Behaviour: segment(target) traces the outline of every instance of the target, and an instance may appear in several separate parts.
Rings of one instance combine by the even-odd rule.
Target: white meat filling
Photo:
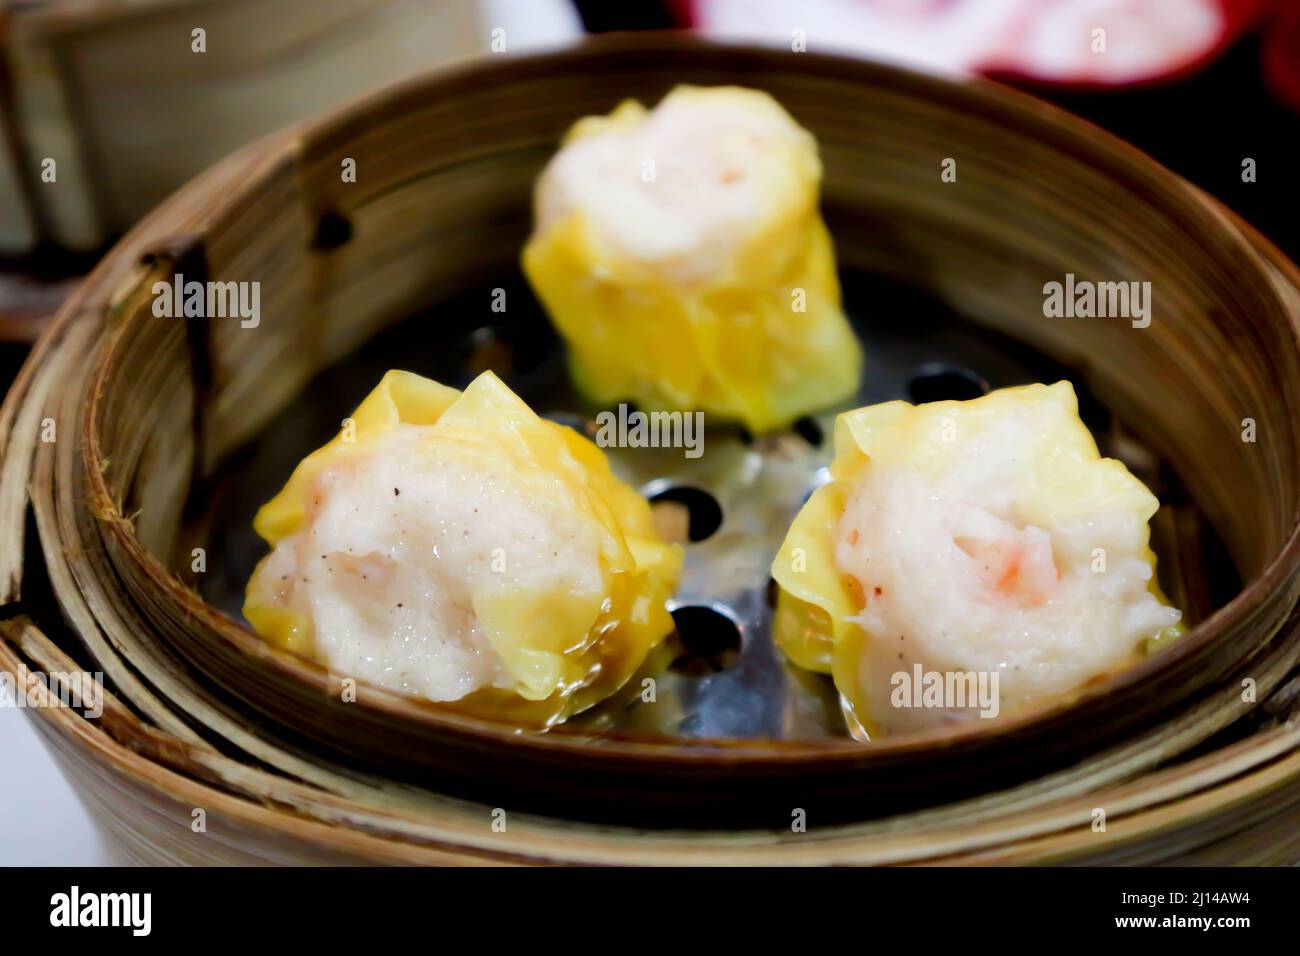
[[[1017,449],[1029,449],[1045,428],[1041,416],[1067,413],[1044,404],[1001,419],[959,447],[937,478],[905,465],[871,462],[851,495],[836,533],[836,564],[860,585],[865,607],[855,619],[868,634],[859,677],[873,722],[891,732],[972,717],[979,709],[897,707],[891,695],[918,663],[924,672],[996,675],[1001,713],[1064,693],[1129,662],[1146,640],[1179,621],[1180,612],[1162,604],[1149,588],[1152,572],[1145,553],[1145,518],[1129,509],[1103,510],[1036,525],[1025,520],[1016,498],[1024,463],[1017,464]]]
[[[507,471],[494,471],[455,457],[430,439],[431,426],[402,424],[361,455],[324,470],[314,490],[315,505],[304,530],[281,541],[264,565],[259,586],[273,597],[269,603],[305,612],[313,623],[316,656],[335,673],[437,701],[454,701],[486,686],[511,687],[511,682],[475,615],[474,596],[502,589],[544,588],[586,593],[599,591],[604,584],[595,533],[579,516],[559,480],[530,473],[527,489]]]
[[[776,198],[798,194],[800,170],[790,168],[786,151],[772,151],[773,143],[785,142],[811,145],[811,137],[774,103],[748,91],[724,90],[683,90],[669,95],[641,121],[628,127],[616,126],[569,142],[552,161],[539,182],[537,216],[539,233],[575,211],[582,214],[602,245],[658,271],[674,282],[704,281],[723,272],[741,247],[761,228]]]

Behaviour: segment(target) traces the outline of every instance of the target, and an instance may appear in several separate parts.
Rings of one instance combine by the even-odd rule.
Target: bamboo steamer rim
[[[954,730],[931,731],[883,740],[866,749],[851,740],[791,744],[724,739],[700,740],[698,748],[650,740],[605,739],[600,747],[603,756],[613,760],[660,761],[723,768],[730,764],[795,765],[827,761],[887,760],[922,750],[1017,736],[1029,727],[1062,718],[1080,705],[1144,682],[1154,673],[1221,640],[1229,628],[1262,611],[1296,576],[1300,563],[1300,516],[1296,514],[1282,548],[1242,591],[1163,653],[1077,693],[1002,719],[991,726],[974,724]],[[999,121],[1053,132],[1108,171],[1170,201],[1205,229],[1231,222],[1201,191],[1161,167],[1138,149],[1053,106],[988,81],[976,80],[964,84],[837,55],[800,53],[802,68],[879,84],[903,84],[945,104],[992,110]],[[105,339],[99,351],[81,423],[82,462],[91,493],[89,506],[105,520],[105,530],[166,600],[207,624],[242,652],[326,695],[332,688],[329,672],[322,666],[279,649],[194,596],[140,542],[112,496],[99,441],[105,413],[104,394],[114,368],[114,346],[125,328],[121,323]],[[277,135],[239,153],[234,161],[253,165],[239,188],[207,197],[201,209],[205,224],[215,222],[254,197],[277,173],[300,162],[305,152],[341,138],[380,107],[391,108],[426,97],[429,90],[472,86],[503,68],[490,60],[436,70],[360,100],[322,119]],[[359,700],[389,718],[434,724],[484,743],[552,752],[590,753],[590,745],[563,732],[521,737],[512,728],[368,685]],[[675,36],[590,38],[572,49],[501,59],[519,75],[635,53],[650,56],[685,51],[725,51],[763,64],[775,55],[767,49]],[[1243,234],[1222,234],[1241,261],[1259,268],[1265,264]],[[153,235],[152,226],[180,204],[173,198],[130,235],[137,241]],[[53,342],[77,313],[71,302],[43,339]],[[1290,312],[1288,326],[1293,343],[1300,351],[1300,317]],[[1291,407],[1300,407],[1300,383],[1290,381],[1285,399]],[[183,189],[185,196],[198,196],[202,177]],[[1294,280],[1298,271],[1281,259],[1278,266]],[[136,281],[134,277],[114,294],[115,300]]]
[[[648,864],[695,862],[701,844],[710,845],[705,865],[906,863],[1038,864],[1070,861],[1069,851],[1094,836],[1073,832],[1060,817],[1049,819],[1053,810],[1081,817],[1098,803],[1119,811],[1104,858],[1146,839],[1158,846],[1178,828],[1228,818],[1300,779],[1300,731],[1294,721],[1244,742],[1224,747],[1224,751],[1262,751],[1261,758],[1231,761],[1225,770],[1217,753],[1204,755],[1187,765],[1164,769],[1138,781],[1121,781],[1100,792],[1056,798],[1044,804],[979,821],[996,829],[963,852],[957,848],[968,826],[958,821],[924,831],[925,844],[946,839],[954,848],[909,854],[901,847],[883,854],[855,824],[819,829],[797,840],[774,840],[765,831],[652,833],[604,827],[587,834],[568,828],[542,828],[500,850],[490,850],[479,841],[458,842],[449,828],[439,838],[407,842],[363,830],[327,825],[324,820],[231,792],[152,760],[107,733],[99,733],[72,709],[44,708],[35,712],[58,733],[81,742],[87,752],[138,781],[166,800],[213,809],[249,826],[265,825],[278,834],[314,839],[336,851],[369,853],[371,862],[438,864],[453,862]],[[18,675],[23,662],[7,623],[0,631],[0,669]],[[1178,783],[1203,772],[1214,778],[1208,788]],[[1229,814],[1220,809],[1218,799],[1227,799]],[[176,740],[177,751],[187,751],[185,743]]]

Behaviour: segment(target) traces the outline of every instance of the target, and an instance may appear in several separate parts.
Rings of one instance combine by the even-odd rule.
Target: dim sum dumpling
[[[854,394],[861,366],[860,348],[843,313],[831,239],[817,208],[821,166],[814,140],[766,93],[734,87],[698,88],[676,88],[652,112],[629,100],[606,116],[581,119],[541,176],[535,190],[535,229],[523,252],[524,271],[567,343],[573,376],[581,390],[598,403],[631,400],[647,410],[700,410],[740,421],[757,432],[772,429]]]
[[[915,729],[967,718],[983,708],[971,705],[919,706],[912,690],[919,675],[986,675],[999,692],[990,717],[1064,695],[1087,682],[1129,665],[1158,641],[1180,633],[1180,612],[1168,606],[1156,583],[1148,522],[1159,506],[1156,497],[1118,461],[1101,457],[1079,414],[1070,383],[1007,388],[968,402],[946,401],[914,406],[898,400],[849,412],[837,419],[832,481],[817,490],[799,513],[771,569],[780,586],[775,628],[778,642],[796,664],[830,674],[869,734]]]
[[[647,501],[613,475],[601,450],[574,431],[539,418],[492,373],[483,373],[463,393],[410,373],[393,370],[362,403],[337,437],[303,461],[282,491],[258,512],[254,527],[272,548],[249,581],[244,614],[257,631],[282,646],[317,659],[334,673],[436,701],[457,701],[468,710],[545,726],[615,692],[674,626],[665,605],[680,572],[681,548],[657,539]]]

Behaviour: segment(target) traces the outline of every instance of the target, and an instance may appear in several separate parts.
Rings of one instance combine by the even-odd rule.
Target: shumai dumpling
[[[604,453],[574,430],[541,419],[489,371],[462,392],[404,371],[390,371],[332,441],[303,460],[281,492],[258,512],[254,527],[273,549],[249,580],[244,614],[257,631],[275,643],[315,658],[335,673],[434,701],[457,701],[468,710],[544,727],[616,692],[674,626],[666,606],[680,571],[681,549],[656,537],[647,501],[612,474]]]
[[[831,675],[862,727],[871,735],[932,726],[981,714],[994,717],[1069,693],[1089,681],[1128,666],[1160,640],[1179,633],[1180,612],[1167,604],[1156,583],[1148,524],[1159,502],[1119,461],[1101,458],[1092,437],[1080,419],[1073,387],[1064,382],[1003,389],[971,401],[944,401],[915,406],[897,400],[844,413],[837,419],[832,481],[818,489],[800,511],[771,569],[779,586],[776,640],[795,664]],[[973,678],[998,691],[996,700],[977,701]],[[939,681],[951,693],[929,696]]]
[[[535,187],[535,229],[523,252],[523,270],[567,343],[571,371],[580,390],[599,404],[629,400],[646,410],[699,410],[741,422],[755,432],[770,430],[853,395],[858,385],[862,354],[842,309],[831,238],[817,208],[821,166],[815,141],[766,93],[737,87],[701,88],[681,86],[650,111],[628,100],[607,116],[579,120]]]

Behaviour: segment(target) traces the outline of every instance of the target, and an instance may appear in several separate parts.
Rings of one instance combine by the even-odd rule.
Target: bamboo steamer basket
[[[1288,412],[1300,397],[1297,271],[1273,247],[1206,196],[1116,140],[1043,104],[986,83],[956,84],[849,59],[721,46],[683,37],[605,37],[564,52],[428,75],[305,127],[272,137],[217,165],[145,219],[95,270],[39,344],[4,406],[0,514],[6,531],[0,567],[10,608],[0,652],[6,670],[103,670],[115,696],[99,723],[56,708],[30,713],[124,856],[137,861],[810,863],[1005,862],[1293,862],[1300,858],[1300,730],[1294,724],[1297,657],[1297,436]],[[1242,586],[1166,653],[1033,713],[987,725],[861,744],[845,740],[679,740],[565,733],[528,735],[369,687],[345,705],[325,669],[273,649],[201,598],[184,559],[214,479],[322,369],[344,362],[383,330],[513,266],[527,228],[530,184],[570,121],[632,95],[651,102],[677,82],[739,83],[769,90],[819,139],[827,169],[823,200],[844,268],[892,276],[924,288],[974,325],[996,330],[1067,366],[1169,466],[1218,537]],[[1151,326],[1042,317],[1042,283],[1065,274],[1152,281],[1158,305]],[[150,289],[178,272],[192,279],[261,281],[262,326],[154,318]],[[940,161],[958,157],[958,184],[940,183]],[[1194,534],[1172,560],[1196,565]],[[357,182],[341,182],[339,163],[356,159]],[[1241,441],[1242,419],[1255,419],[1258,441]],[[206,832],[192,833],[194,810],[205,810]]]

